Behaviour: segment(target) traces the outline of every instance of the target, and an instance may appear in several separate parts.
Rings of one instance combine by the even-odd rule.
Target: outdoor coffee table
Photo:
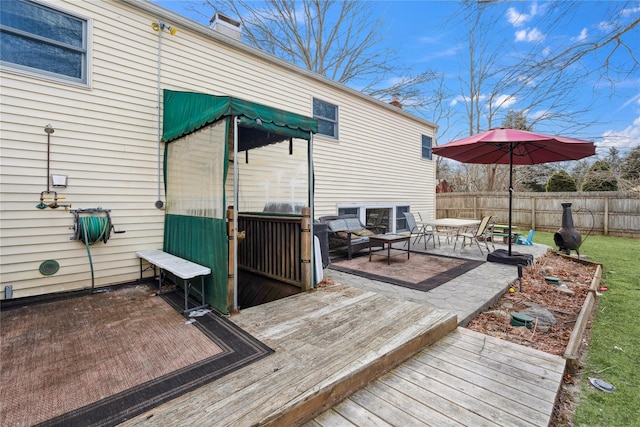
[[[382,252],[386,243],[387,247],[387,251],[386,255],[388,264],[390,264],[391,256],[400,255],[406,251],[398,249],[393,249],[394,252],[392,254],[392,244],[399,242],[406,242],[406,247],[407,259],[411,258],[410,257],[410,243],[411,235],[395,234],[380,234],[369,237],[370,243],[381,243],[383,248]],[[372,248],[370,245],[369,250],[369,261],[371,261],[371,255],[385,255],[372,252]]]

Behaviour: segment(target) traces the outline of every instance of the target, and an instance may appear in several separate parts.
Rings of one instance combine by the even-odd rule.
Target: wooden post
[[[536,222],[536,201],[535,197],[531,197],[531,229],[535,230]]]
[[[228,243],[228,278],[227,301],[227,308],[229,313],[233,313],[234,303],[234,268],[235,264],[234,249],[234,231],[235,227],[234,220],[234,206],[229,206],[226,212]]]
[[[477,196],[474,196],[473,199],[473,216],[474,218],[478,218],[479,217],[477,209]]]
[[[609,198],[605,196],[604,201],[604,215],[603,222],[604,220],[603,229],[603,233],[606,237],[609,233]]]
[[[301,290],[306,291],[312,289],[313,269],[311,263],[311,244],[312,240],[311,231],[311,209],[307,207],[302,208],[301,229],[301,255],[302,285]]]

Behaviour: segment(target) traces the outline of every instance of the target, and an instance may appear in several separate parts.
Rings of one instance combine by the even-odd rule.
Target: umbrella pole
[[[510,142],[509,147],[509,158],[510,162],[509,164],[510,168],[509,175],[509,207],[508,230],[507,238],[508,242],[508,256],[511,257],[512,253],[512,240],[511,236],[512,228],[512,200],[513,188],[512,184],[513,178],[513,146]]]

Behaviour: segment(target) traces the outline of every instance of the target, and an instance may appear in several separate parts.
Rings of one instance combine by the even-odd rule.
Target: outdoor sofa
[[[318,221],[327,225],[327,229],[329,246],[329,251],[339,251],[346,252],[348,259],[351,259],[353,254],[361,250],[371,247],[382,247],[381,243],[371,243],[368,237],[377,234],[383,234],[387,231],[385,226],[364,226],[356,215],[342,215],[340,216],[326,216],[320,217]]]

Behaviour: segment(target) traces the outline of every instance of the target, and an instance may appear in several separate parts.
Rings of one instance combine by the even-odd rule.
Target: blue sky
[[[400,61],[416,70],[428,68],[445,74],[447,87],[452,91],[444,103],[451,111],[449,121],[437,120],[442,129],[438,139],[439,144],[469,135],[460,81],[466,69],[467,48],[466,31],[458,13],[460,3],[453,1],[377,1],[372,3],[376,12],[382,17],[384,24],[383,32],[385,43],[397,50]],[[593,41],[608,31],[614,20],[622,24],[632,22],[640,17],[640,2],[583,1],[552,25],[548,25],[550,16],[557,15],[556,3],[544,1],[498,3],[492,9],[492,27],[486,29],[492,43],[500,43],[504,52],[497,60],[507,63],[514,58],[532,51],[542,55],[552,55],[577,44]],[[598,147],[598,155],[605,155],[609,148],[615,146],[623,152],[640,144],[640,73],[635,72],[623,77],[614,74],[615,86],[594,74],[585,78],[572,90],[575,94],[567,108],[581,110],[581,121],[593,124],[585,128],[568,131],[567,125],[554,121],[535,127],[534,131],[565,135],[594,141]],[[215,11],[203,5],[203,0],[153,0],[159,5],[206,25]],[[609,51],[600,51],[574,66],[576,70],[594,68],[606,59]],[[524,101],[511,93],[496,93],[503,102],[502,111],[521,109]],[[625,41],[640,61],[640,24]],[[627,65],[632,61],[629,53],[621,49],[609,58],[613,65]],[[527,113],[533,115],[544,114],[546,106],[542,104]],[[499,114],[492,126],[502,125]],[[203,14],[194,12],[194,8],[201,10]]]

